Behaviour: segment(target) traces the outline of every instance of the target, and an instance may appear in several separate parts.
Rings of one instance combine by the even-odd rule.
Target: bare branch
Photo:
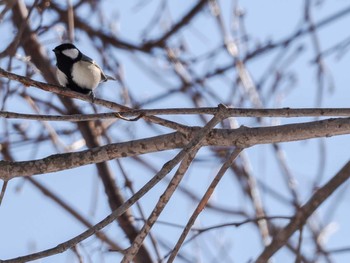
[[[267,246],[261,254],[260,254],[255,262],[260,263],[267,262],[275,252],[277,252],[280,248],[284,246],[293,233],[299,229],[306,221],[310,216],[331,194],[350,177],[350,161],[344,165],[344,166],[337,174],[322,187],[317,190],[312,196],[307,203],[300,208],[293,218],[290,223],[277,233],[273,239],[270,245]]]
[[[121,143],[111,144],[79,152],[52,155],[43,159],[30,161],[16,162],[0,161],[0,179],[7,180],[20,176],[27,176],[37,174],[54,172],[89,164],[103,162],[117,158],[133,156],[148,153],[184,147],[188,142],[194,138],[198,128],[192,128],[192,132],[186,137],[181,133],[174,133],[143,139]],[[257,128],[249,128],[243,126],[234,130],[228,130],[224,129],[211,131],[210,136],[203,141],[203,146],[234,146],[243,148],[250,147],[254,145],[272,143],[285,142],[348,134],[350,133],[350,118],[342,118],[340,119],[329,119],[321,121]]]
[[[160,115],[197,115],[202,114],[211,115],[215,115],[218,111],[217,107],[208,107],[204,108],[178,108],[156,109],[150,109],[130,110],[108,113],[86,114],[58,115],[51,115],[29,114],[20,113],[5,111],[0,111],[0,117],[11,119],[22,119],[42,121],[68,121],[72,122],[89,121],[93,121],[105,119],[116,119],[116,118],[128,121],[135,121],[145,116]],[[350,117],[350,108],[306,108],[294,109],[290,108],[274,109],[260,109],[238,108],[227,108],[227,113],[229,117],[286,117],[284,118],[298,117]],[[124,118],[132,116],[136,116],[136,118],[130,119]]]
[[[205,207],[208,202],[210,197],[214,191],[216,187],[226,172],[241,152],[244,149],[240,148],[236,148],[230,155],[220,169],[208,188],[200,202],[198,204],[195,210],[189,220],[177,242],[168,260],[169,263],[173,262],[180,249],[180,248],[189,232],[195,221],[199,215]]]

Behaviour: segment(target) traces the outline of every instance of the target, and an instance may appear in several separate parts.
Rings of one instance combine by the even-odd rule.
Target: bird
[[[115,80],[114,78],[109,76],[105,74],[95,61],[89,57],[83,54],[76,46],[71,43],[65,43],[60,45],[59,45],[52,50],[55,54],[57,62],[56,64],[57,68],[56,74],[59,84],[71,90],[84,94],[90,95],[93,101],[94,99],[94,95],[93,90],[98,86],[100,82],[104,82],[108,80]]]

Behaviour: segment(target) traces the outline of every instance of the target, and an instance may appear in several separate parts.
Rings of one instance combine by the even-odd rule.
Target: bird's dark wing
[[[96,64],[94,60],[87,56],[83,54],[82,55],[81,60],[92,63],[92,64]]]

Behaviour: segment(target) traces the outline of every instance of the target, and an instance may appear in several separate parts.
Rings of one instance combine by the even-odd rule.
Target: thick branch
[[[12,162],[0,161],[0,179],[7,180],[21,176],[28,176],[32,175],[59,171],[73,168],[89,164],[102,162],[118,158],[132,156],[177,148],[183,148],[193,137],[198,128],[192,128],[192,132],[185,136],[179,132],[143,139],[127,142],[111,144],[79,152],[60,154],[50,156],[40,160],[17,162]],[[256,128],[241,127],[235,130],[225,129],[219,129],[213,130],[202,144],[206,146],[235,146],[244,148],[259,144],[265,144],[295,141],[323,137],[328,137],[350,133],[350,118],[341,118],[337,119],[327,119],[327,120],[277,126]]]

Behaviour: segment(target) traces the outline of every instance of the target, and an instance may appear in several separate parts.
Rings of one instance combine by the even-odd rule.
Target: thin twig
[[[217,112],[217,107],[205,107],[203,108],[178,108],[156,109],[149,109],[131,110],[107,113],[89,114],[57,115],[51,115],[29,114],[4,111],[0,111],[0,117],[11,119],[22,119],[44,121],[68,121],[72,122],[87,121],[92,121],[104,119],[113,119],[117,118],[128,121],[136,121],[145,116],[158,115],[197,115],[201,114],[210,115],[215,115]],[[350,117],[350,108],[299,108],[263,109],[253,108],[255,109],[241,108],[227,108],[227,115],[230,117],[283,117],[287,118],[296,117]],[[125,117],[131,117],[135,116],[137,117],[129,119]]]
[[[8,182],[6,179],[4,182],[3,180],[3,184],[1,189],[0,198],[0,207],[2,202],[2,201],[7,188]]]

